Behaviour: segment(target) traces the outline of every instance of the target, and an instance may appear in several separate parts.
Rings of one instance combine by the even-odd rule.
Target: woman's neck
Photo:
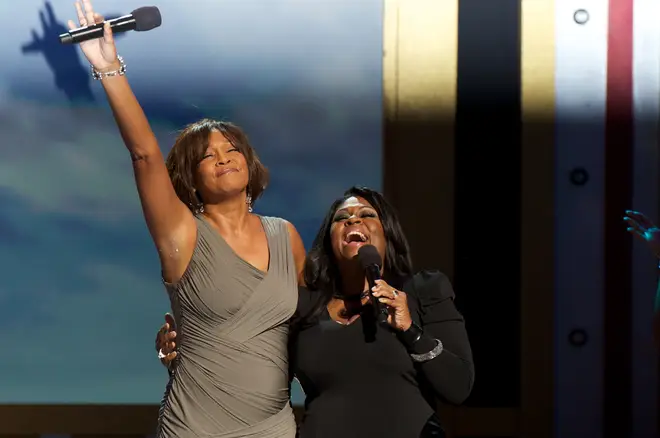
[[[236,197],[214,204],[205,204],[203,215],[213,222],[223,234],[226,233],[232,235],[240,235],[248,225],[248,220],[251,215],[248,210],[248,206],[245,201],[244,197]]]
[[[358,266],[348,266],[346,267],[340,268],[341,280],[341,289],[340,294],[346,297],[358,296],[369,289],[368,283],[363,270]]]

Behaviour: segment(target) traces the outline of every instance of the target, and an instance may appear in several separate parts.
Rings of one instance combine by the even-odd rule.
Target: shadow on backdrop
[[[67,26],[56,18],[51,2],[46,1],[43,10],[39,11],[39,16],[42,27],[42,36],[38,34],[36,30],[31,30],[32,41],[24,44],[21,48],[23,55],[42,54],[54,76],[57,89],[62,91],[71,103],[93,102],[94,98],[90,84],[91,78],[89,68],[83,64],[78,53],[79,49],[76,45],[62,45],[59,40],[59,35],[68,31]],[[113,14],[106,17],[108,19],[117,18],[120,14]]]

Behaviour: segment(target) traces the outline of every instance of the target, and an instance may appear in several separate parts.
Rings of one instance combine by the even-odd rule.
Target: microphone
[[[158,8],[153,6],[139,8],[135,10],[130,14],[106,21],[109,23],[113,33],[124,32],[132,30],[139,31],[148,31],[160,26],[162,22],[161,14]],[[64,33],[59,36],[61,44],[78,44],[90,40],[99,38],[103,36],[103,29],[104,23],[99,23],[88,26],[77,28]]]
[[[369,286],[369,292],[372,293],[371,289],[375,286],[375,281],[381,279],[380,271],[382,263],[382,260],[376,248],[372,245],[364,245],[359,248],[357,256],[360,264],[364,270]],[[376,313],[377,323],[387,323],[388,313],[387,307],[378,301],[378,298],[372,296],[372,302]]]

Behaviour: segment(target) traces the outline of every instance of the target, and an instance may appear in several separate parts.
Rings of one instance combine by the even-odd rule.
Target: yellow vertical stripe
[[[453,272],[454,155],[454,127],[456,100],[458,25],[458,0],[384,0],[384,49],[383,72],[385,137],[384,142],[384,187],[387,197],[396,206],[411,245],[416,266],[435,266],[451,276]],[[425,214],[419,214],[420,202],[424,204]]]
[[[555,99],[555,2],[551,0],[521,0],[521,30],[522,154],[521,269],[521,389],[521,407],[522,411],[521,436],[532,438],[551,438],[553,434],[552,424],[553,400],[553,330],[554,274],[553,259],[554,249],[554,123]]]

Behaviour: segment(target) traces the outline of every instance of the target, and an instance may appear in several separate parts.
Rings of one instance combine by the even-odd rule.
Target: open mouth
[[[348,245],[359,245],[367,242],[368,238],[365,234],[359,231],[355,230],[348,232],[345,236],[344,243]]]

